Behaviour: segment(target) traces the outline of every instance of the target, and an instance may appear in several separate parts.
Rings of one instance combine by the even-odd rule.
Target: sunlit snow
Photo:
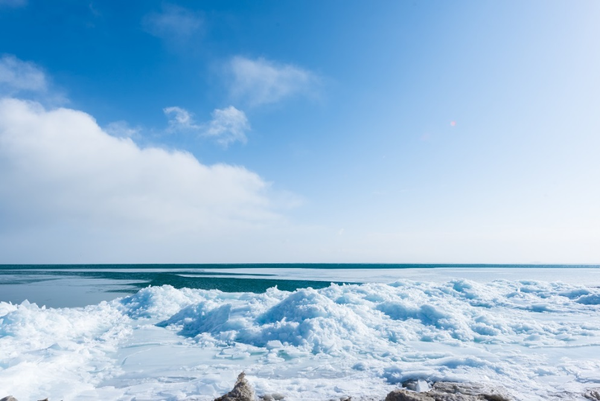
[[[288,399],[380,398],[406,380],[416,379],[424,390],[429,382],[439,380],[473,381],[506,387],[517,400],[543,400],[556,398],[579,399],[584,389],[600,385],[600,288],[555,282],[498,280],[487,283],[458,279],[441,282],[402,280],[390,284],[378,283],[335,285],[322,289],[301,289],[290,293],[273,288],[262,294],[180,289],[168,286],[144,288],[134,295],[82,308],[46,308],[25,302],[19,305],[0,302],[0,394],[12,394],[20,400],[43,399],[196,400],[209,400],[228,391],[242,370],[259,395],[281,393]]]

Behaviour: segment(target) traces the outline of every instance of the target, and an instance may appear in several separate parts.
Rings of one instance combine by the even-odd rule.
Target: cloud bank
[[[32,250],[43,246],[35,240],[52,242],[63,235],[71,242],[61,242],[61,247],[94,246],[75,235],[93,238],[99,235],[103,241],[121,241],[124,245],[150,238],[165,239],[164,245],[172,250],[181,240],[189,247],[196,243],[201,250],[203,241],[221,236],[232,236],[244,230],[253,229],[278,220],[270,195],[269,184],[256,174],[242,167],[223,164],[203,165],[189,153],[155,148],[140,148],[128,137],[113,137],[101,129],[89,114],[66,108],[48,110],[38,103],[8,98],[0,99],[0,222],[0,236],[5,244],[0,249],[6,255],[11,244],[20,237]],[[66,260],[73,249],[63,251]]]
[[[230,93],[233,97],[247,102],[253,106],[275,103],[292,96],[301,94],[308,95],[312,93],[319,80],[317,76],[310,71],[288,64],[280,64],[261,58],[254,60],[238,56],[231,59],[228,66],[232,79],[230,86]]]

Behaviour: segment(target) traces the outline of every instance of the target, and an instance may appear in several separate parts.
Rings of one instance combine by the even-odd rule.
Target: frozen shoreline
[[[264,267],[241,265],[205,268],[201,265],[184,266],[170,265],[149,267],[132,265],[76,267],[78,266],[29,266],[21,271],[18,266],[0,266],[0,301],[19,303],[27,300],[33,303],[55,307],[73,307],[91,305],[129,295],[149,285],[159,286],[165,284],[180,288],[191,288],[218,289],[226,291],[239,291],[262,292],[267,288],[277,285],[281,289],[289,290],[308,287],[320,288],[332,282],[359,283],[389,283],[401,280],[408,280],[441,283],[453,280],[465,279],[483,284],[496,280],[560,282],[573,285],[584,284],[590,287],[600,287],[600,267],[521,267],[517,266],[501,267],[455,267],[379,268],[369,265],[347,269],[342,265],[331,268],[317,268],[312,265],[301,267],[289,267],[285,265],[275,265]],[[238,283],[237,289],[226,288],[231,281]]]
[[[46,308],[27,303],[17,305],[0,302],[0,395],[12,394],[19,400],[37,399],[192,400],[211,400],[229,391],[239,372],[245,371],[259,395],[281,393],[288,399],[338,399],[346,395],[358,399],[380,399],[407,380],[474,382],[504,387],[518,400],[581,399],[587,389],[600,386],[600,289],[584,284],[586,277],[579,277],[580,284],[522,280],[499,280],[486,282],[458,279],[446,281],[416,281],[403,279],[390,284],[334,285],[320,290],[302,289],[292,292],[271,289],[264,293],[226,293],[215,290],[176,289],[168,286],[146,288],[131,296],[82,308]]]

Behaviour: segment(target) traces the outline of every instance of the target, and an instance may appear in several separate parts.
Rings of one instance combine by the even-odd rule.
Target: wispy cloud
[[[46,77],[43,71],[33,63],[22,61],[11,55],[5,55],[0,58],[0,93],[7,94],[12,94],[23,91],[38,92],[43,92],[47,90],[48,85]]]
[[[134,138],[139,136],[141,128],[137,127],[132,127],[125,121],[116,121],[110,123],[104,128],[105,132],[112,136],[116,137],[125,138]]]
[[[199,130],[201,127],[195,123],[191,113],[185,109],[180,108],[182,107],[173,106],[164,108],[163,111],[169,120],[169,131],[172,132],[196,130]]]
[[[245,133],[250,129],[250,125],[244,112],[239,110],[232,106],[224,109],[215,109],[212,114],[213,119],[209,123],[204,135],[217,138],[217,141],[224,146],[228,146],[231,142],[239,141],[245,143],[247,140]]]
[[[234,142],[238,141],[244,143],[247,141],[246,132],[250,130],[250,125],[244,112],[232,106],[222,109],[215,109],[212,114],[212,120],[207,123],[200,124],[195,122],[192,114],[188,111],[179,107],[169,107],[164,109],[164,113],[168,117],[169,123],[168,131],[172,132],[192,132],[202,136],[214,138],[217,142],[225,147]]]
[[[69,100],[63,92],[55,87],[42,68],[34,63],[21,60],[13,55],[6,54],[0,57],[0,97],[15,97],[26,98],[40,102],[46,105],[51,105],[55,106],[69,103]]]
[[[201,126],[196,124],[191,113],[184,109],[179,107],[173,106],[175,107],[168,107],[163,110],[169,121],[169,132],[192,131],[197,131],[201,130]]]
[[[182,7],[170,4],[165,4],[161,12],[154,12],[147,15],[142,19],[142,26],[145,31],[157,37],[165,39],[185,39],[190,37],[202,27],[203,20],[200,14]]]
[[[300,94],[306,95],[313,94],[320,79],[312,72],[290,64],[281,64],[261,58],[253,59],[237,56],[230,60],[228,67],[232,77],[230,85],[230,93],[234,98],[248,102],[251,106],[255,106],[279,102],[285,98]]]
[[[0,0],[0,7],[4,6],[9,7],[21,7],[27,5],[28,1],[26,0]]]

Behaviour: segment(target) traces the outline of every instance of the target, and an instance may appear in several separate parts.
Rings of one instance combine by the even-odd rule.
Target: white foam
[[[261,294],[150,287],[128,297],[83,308],[45,309],[25,302],[19,306],[0,302],[0,394],[12,394],[19,399],[173,399],[211,399],[229,390],[242,369],[259,394],[281,393],[288,399],[380,398],[406,380],[415,380],[419,391],[427,390],[428,382],[439,380],[473,381],[507,387],[518,400],[544,400],[580,392],[586,388],[600,385],[600,318],[600,290],[592,287],[554,282],[496,280],[487,284],[464,280],[429,282],[402,280],[390,284],[374,283],[285,292],[273,288]]]

